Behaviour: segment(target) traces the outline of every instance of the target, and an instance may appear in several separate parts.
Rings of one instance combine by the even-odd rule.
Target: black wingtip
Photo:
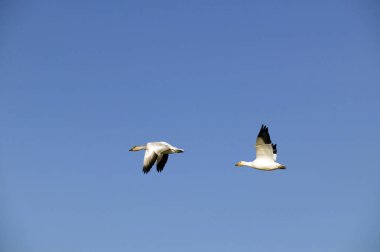
[[[277,144],[272,144],[273,154],[277,154]]]
[[[264,124],[262,124],[260,131],[261,132],[266,132],[267,134],[268,130],[268,127]]]
[[[262,124],[261,128],[259,132],[258,137],[261,137],[263,140],[265,144],[270,144],[271,142],[269,133],[268,128],[266,125]]]

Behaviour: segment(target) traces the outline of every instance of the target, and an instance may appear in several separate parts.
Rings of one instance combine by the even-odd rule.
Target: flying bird
[[[241,161],[235,164],[235,166],[246,166],[261,170],[269,171],[279,169],[286,169],[286,167],[279,163],[275,162],[277,157],[277,144],[272,144],[268,130],[268,126],[262,125],[259,133],[256,140],[256,159],[252,162]]]
[[[148,173],[155,163],[156,163],[156,167],[158,172],[161,172],[163,170],[166,163],[170,154],[177,153],[181,153],[185,151],[182,149],[177,148],[165,142],[150,142],[145,145],[141,146],[136,146],[132,147],[129,151],[136,151],[145,150],[144,160],[143,165],[143,172],[144,174]]]

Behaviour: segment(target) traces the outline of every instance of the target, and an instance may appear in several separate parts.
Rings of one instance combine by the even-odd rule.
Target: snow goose
[[[277,148],[276,144],[272,144],[268,130],[268,126],[262,125],[256,141],[256,159],[250,162],[242,161],[235,164],[235,166],[246,166],[261,170],[269,171],[279,169],[286,169],[286,167],[279,163],[275,162],[277,157]]]
[[[168,159],[169,154],[177,153],[181,153],[185,151],[182,149],[177,148],[165,142],[151,142],[143,146],[136,146],[132,147],[129,151],[135,151],[146,150],[144,155],[143,172],[144,174],[148,173],[155,163],[156,163],[156,167],[158,172],[161,172],[163,170],[166,163]]]

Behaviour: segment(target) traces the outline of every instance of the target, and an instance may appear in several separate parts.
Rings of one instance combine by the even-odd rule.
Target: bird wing
[[[169,155],[167,154],[162,154],[158,156],[156,165],[158,173],[159,172],[161,172],[163,170],[166,163],[168,159]]]
[[[156,161],[158,156],[155,152],[149,149],[148,148],[145,152],[144,158],[143,173],[148,173]]]
[[[277,155],[277,144],[272,144],[273,153],[273,157],[274,161],[276,161]]]
[[[271,141],[267,126],[263,125],[262,125],[259,133],[256,140],[256,159],[259,160],[259,159],[264,160],[273,161],[276,159],[277,153],[276,145],[273,145]]]

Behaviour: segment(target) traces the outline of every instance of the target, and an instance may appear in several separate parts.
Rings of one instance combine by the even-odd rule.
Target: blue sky
[[[323,251],[378,251],[380,238],[379,163],[377,159],[380,139],[379,93],[380,69],[380,5],[374,1],[113,1],[20,1],[0,1],[0,244],[2,251],[60,252],[135,251],[262,251],[266,252]],[[265,172],[233,166],[239,160],[253,160],[255,139],[262,123],[268,124],[273,142],[278,143],[278,161],[287,165],[287,170]],[[127,152],[131,146],[163,140],[185,149],[185,153],[171,156],[163,173],[142,174],[143,152]]]

